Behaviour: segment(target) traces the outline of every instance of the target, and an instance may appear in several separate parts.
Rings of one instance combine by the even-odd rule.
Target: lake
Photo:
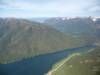
[[[76,48],[68,49],[61,51],[53,53],[50,53],[42,55],[36,56],[32,58],[22,60],[17,62],[6,64],[0,64],[0,75],[43,75],[49,71],[52,67],[54,64],[63,59],[72,53],[79,52],[84,52],[92,48],[97,47],[93,45],[86,45],[81,47]]]

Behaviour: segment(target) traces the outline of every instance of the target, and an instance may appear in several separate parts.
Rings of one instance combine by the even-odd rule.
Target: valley
[[[11,75],[67,75],[65,74],[72,75],[98,75],[100,74],[99,69],[99,67],[96,67],[100,64],[99,60],[100,46],[100,27],[99,29],[100,23],[100,19],[97,18],[94,22],[93,18],[89,17],[83,18],[72,18],[68,19],[63,17],[55,17],[53,18],[45,18],[37,19],[39,18],[29,20],[29,19],[6,18],[0,18],[0,74]]]

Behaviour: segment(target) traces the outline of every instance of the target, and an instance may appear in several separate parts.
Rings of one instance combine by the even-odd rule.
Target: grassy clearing
[[[54,67],[50,70],[52,71],[50,71],[45,75],[100,75],[100,48],[96,48],[96,49],[93,50],[93,49],[89,51],[86,53],[81,54],[77,56],[76,54],[75,56],[75,54],[70,57],[69,57],[65,59],[53,66]],[[61,65],[62,64],[64,65]],[[60,68],[57,68],[58,67]]]

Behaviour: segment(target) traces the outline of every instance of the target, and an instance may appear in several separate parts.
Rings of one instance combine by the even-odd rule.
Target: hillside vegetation
[[[71,57],[69,60],[66,60],[69,58],[67,58],[56,64],[55,65],[51,71],[46,74],[49,75],[100,75],[100,48],[98,48],[94,49],[88,50],[90,51],[82,54],[78,54],[72,57],[71,56],[73,55],[69,56],[70,57]],[[60,65],[61,65],[60,68],[58,68],[55,72],[54,70]],[[49,73],[52,72],[51,74]]]
[[[75,39],[71,37],[65,35],[61,32],[55,29],[39,23],[33,22],[27,21],[29,20],[21,19],[8,18],[4,19],[0,18],[0,63],[7,63],[16,61],[26,58],[35,56],[41,54],[47,53],[54,52],[70,48],[75,47],[77,47],[81,45],[84,45],[84,40],[83,42],[79,39]]]

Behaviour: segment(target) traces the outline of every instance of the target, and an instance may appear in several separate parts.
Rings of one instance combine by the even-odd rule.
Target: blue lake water
[[[75,48],[65,50],[53,53],[50,53],[42,55],[37,56],[32,58],[26,59],[16,62],[8,64],[0,64],[0,75],[43,75],[49,71],[52,67],[52,65],[53,65],[57,62],[66,57],[72,53],[79,52],[84,52],[90,49],[96,47],[92,45],[86,45],[86,46]]]

